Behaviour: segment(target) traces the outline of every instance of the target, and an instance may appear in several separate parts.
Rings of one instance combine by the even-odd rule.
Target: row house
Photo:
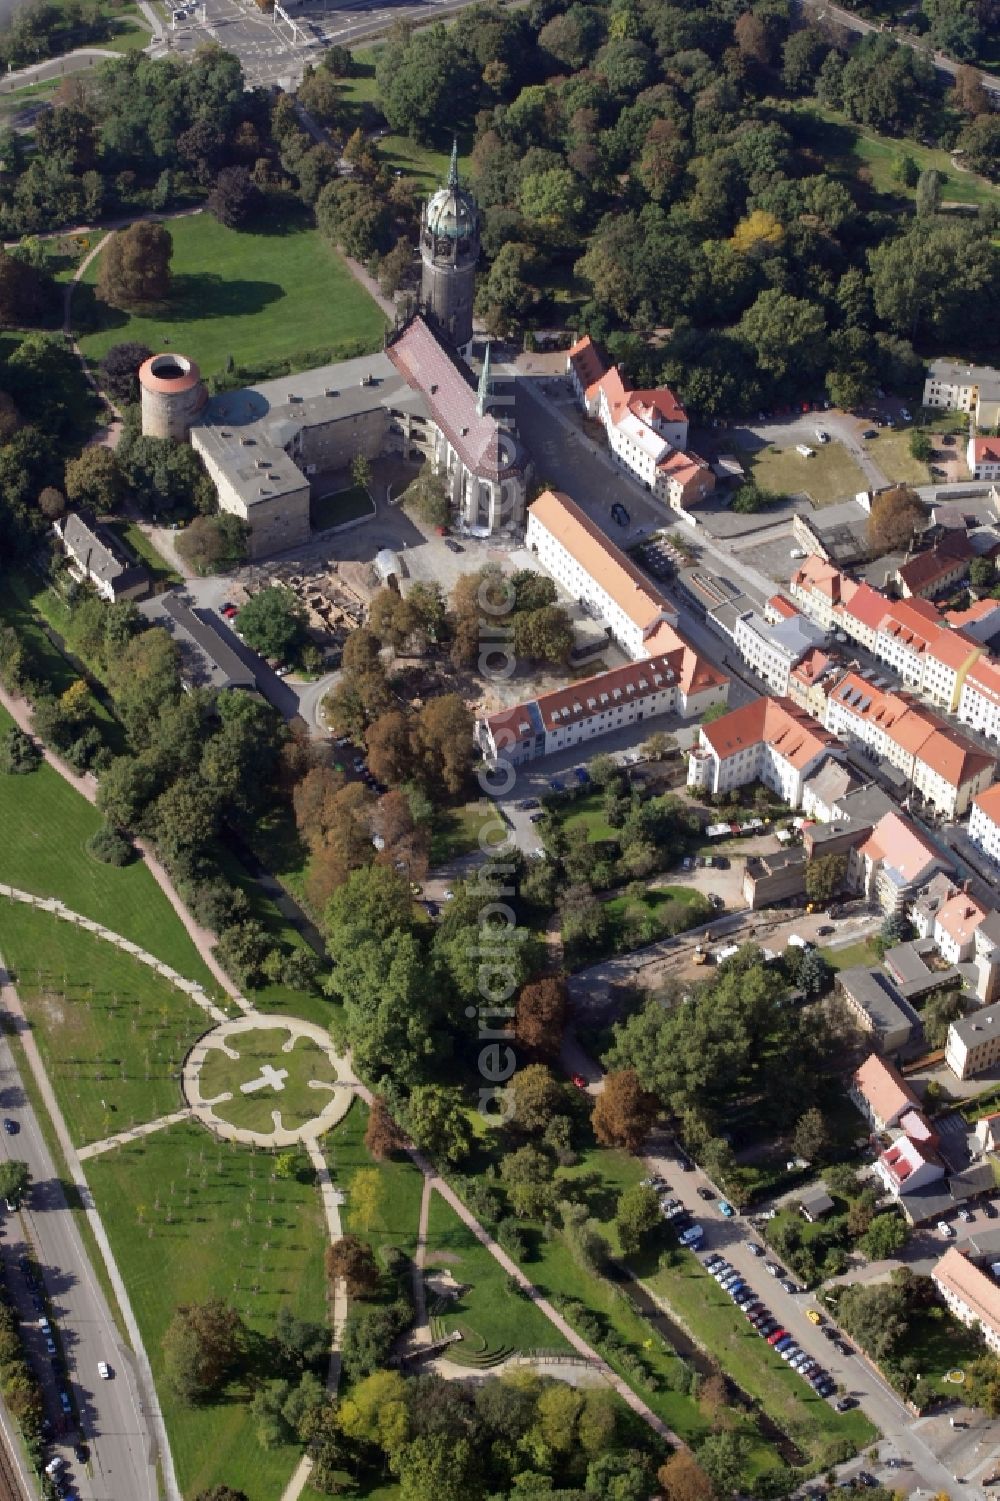
[[[834,744],[834,737],[788,698],[761,697],[699,729],[699,743],[690,751],[687,784],[714,794],[759,781],[773,790],[792,808],[800,807],[803,784]]]
[[[862,845],[849,856],[848,883],[878,905],[888,915],[905,911],[920,891],[936,872],[950,869],[949,863],[903,814],[892,811],[877,821]]]
[[[1000,480],[1000,437],[974,437],[969,439],[967,447],[967,461],[972,478],[978,481]]]
[[[709,708],[726,701],[729,679],[678,635],[676,646],[670,651],[593,676],[478,720],[474,738],[489,763],[523,764],[669,713],[685,719],[697,718]]]
[[[780,697],[788,693],[790,673],[806,653],[820,646],[826,637],[823,630],[797,611],[771,625],[755,611],[747,611],[736,618],[733,637],[735,647],[749,667]]]
[[[663,624],[677,625],[677,612],[649,580],[568,495],[550,490],[542,493],[529,507],[525,544],[551,576],[572,597],[580,601],[603,620],[622,649],[634,659],[648,655],[656,633]]]
[[[938,633],[925,656],[922,688],[927,697],[950,713],[957,713],[966,678],[970,670],[984,655],[985,650],[981,643],[961,630],[942,628]]]
[[[988,739],[1000,740],[1000,663],[984,655],[973,662],[964,676],[958,703],[958,719]]]
[[[996,784],[977,795],[973,800],[968,828],[969,839],[986,857],[993,865],[1000,866],[1000,784]]]
[[[804,655],[789,673],[787,693],[790,698],[810,715],[821,722],[825,722],[827,697],[844,670],[828,653],[820,648],[813,648]]]
[[[832,564],[811,553],[791,577],[789,591],[794,602],[798,603],[806,614],[826,631],[834,628],[836,610],[851,599],[859,586]]]
[[[941,630],[939,613],[933,605],[921,598],[894,602],[886,601],[886,609],[875,636],[874,653],[898,672],[907,686],[918,689],[923,685],[926,652],[935,641]]]
[[[993,1072],[1000,1063],[1000,1005],[994,1004],[984,1007],[968,1016],[950,1024],[945,1047],[945,1061],[960,1081],[988,1070]]]
[[[931,1277],[939,1293],[952,1315],[967,1327],[977,1330],[989,1350],[1000,1354],[1000,1286],[995,1278],[976,1265],[965,1251],[952,1245],[932,1268]]]
[[[876,649],[876,640],[879,627],[887,611],[888,603],[884,595],[867,583],[858,584],[847,602],[843,603],[834,613],[834,625],[850,638],[874,653]]]

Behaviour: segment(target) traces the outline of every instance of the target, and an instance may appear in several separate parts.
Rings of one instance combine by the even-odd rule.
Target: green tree
[[[792,1146],[794,1153],[809,1162],[814,1162],[826,1154],[830,1144],[830,1135],[828,1126],[822,1113],[817,1107],[810,1107],[797,1122],[792,1138]]]
[[[30,773],[41,764],[42,754],[34,740],[15,726],[0,737],[0,774],[13,775]]]
[[[918,219],[938,214],[941,206],[941,175],[934,169],[928,169],[920,173],[916,189],[916,212]]]
[[[276,584],[262,590],[251,598],[241,609],[236,618],[236,624],[244,640],[264,656],[286,660],[296,655],[304,639],[306,623],[305,609],[291,591]]]
[[[860,1249],[870,1260],[880,1260],[894,1257],[905,1244],[909,1236],[909,1230],[901,1214],[893,1212],[875,1216],[859,1242]]]
[[[718,1496],[731,1496],[741,1490],[749,1456],[749,1443],[745,1436],[734,1432],[721,1432],[706,1439],[697,1450],[698,1463],[711,1480]]]
[[[927,463],[933,456],[934,452],[932,441],[929,436],[923,431],[914,429],[909,433],[909,441],[910,453],[916,459]]]
[[[27,1163],[17,1159],[8,1159],[0,1162],[0,1198],[12,1201],[19,1201],[27,1191],[31,1181],[31,1174]]]
[[[235,1368],[245,1348],[245,1329],[237,1312],[220,1299],[212,1299],[203,1303],[179,1305],[163,1338],[162,1345],[166,1380],[178,1399],[189,1404],[207,1400],[217,1395]]]
[[[517,657],[551,663],[562,664],[568,661],[574,638],[571,620],[565,608],[556,604],[550,604],[539,609],[516,613],[513,620],[514,648]]]
[[[544,1131],[555,1115],[565,1112],[565,1102],[562,1088],[547,1066],[538,1062],[519,1069],[511,1077],[509,1086],[513,1097],[513,1122],[523,1132],[533,1135]]]
[[[454,31],[436,24],[413,32],[407,28],[394,32],[380,52],[376,69],[376,79],[381,107],[391,128],[425,144],[442,131],[456,126],[468,116],[475,97],[476,74]]]
[[[996,566],[993,560],[988,558],[974,558],[970,566],[970,581],[974,588],[987,590],[993,587],[996,580]]]
[[[477,311],[494,337],[508,338],[518,329],[541,294],[531,278],[536,264],[536,255],[532,245],[508,240],[500,249],[479,285],[476,301]]]
[[[846,875],[847,865],[847,856],[842,854],[816,857],[808,862],[805,873],[805,888],[808,901],[818,906],[825,907],[831,902],[841,889]]]
[[[649,1186],[638,1184],[623,1191],[618,1198],[615,1220],[623,1250],[629,1254],[639,1250],[649,1233],[661,1223],[661,1217],[656,1190]]]
[[[407,1108],[407,1115],[413,1140],[434,1158],[440,1158],[453,1165],[460,1163],[471,1151],[473,1139],[471,1126],[462,1105],[462,1096],[459,1090],[437,1085],[416,1086],[411,1093]]]
[[[922,1010],[921,1017],[925,1038],[930,1048],[939,1048],[945,1045],[950,1024],[964,1016],[965,1006],[961,991],[947,990],[936,994],[929,999]]]
[[[823,369],[826,348],[826,318],[822,308],[816,303],[773,289],[761,293],[740,321],[738,332],[753,350],[761,367],[781,380],[793,369],[799,376],[807,376]]]
[[[114,452],[103,445],[91,444],[78,457],[65,464],[64,488],[69,501],[102,512],[110,512],[115,510],[124,496],[125,485],[124,478]]]
[[[483,1494],[479,1470],[468,1439],[440,1433],[414,1438],[401,1453],[399,1463],[400,1501],[478,1501]]]
[[[98,286],[98,293],[103,301],[117,307],[140,307],[164,303],[170,292],[170,261],[173,247],[171,234],[162,224],[146,221],[139,221],[112,235],[101,256]]]
[[[819,996],[829,989],[833,978],[833,969],[822,953],[815,949],[810,949],[803,954],[798,969],[796,982],[800,990],[807,996]]]

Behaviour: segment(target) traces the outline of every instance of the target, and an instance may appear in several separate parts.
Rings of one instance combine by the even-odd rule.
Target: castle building
[[[427,319],[442,336],[458,349],[467,350],[473,336],[473,309],[477,263],[480,251],[480,227],[478,207],[472,194],[459,183],[456,142],[453,147],[447,183],[431,196],[421,211],[420,248],[422,262],[421,301]]]

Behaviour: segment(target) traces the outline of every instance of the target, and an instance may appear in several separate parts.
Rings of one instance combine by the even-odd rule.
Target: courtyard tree
[[[171,234],[162,224],[146,221],[138,221],[126,229],[112,234],[102,253],[98,283],[98,293],[102,301],[116,307],[132,307],[153,306],[163,303],[169,295],[171,285],[170,266],[173,244]]]
[[[306,615],[304,607],[291,590],[273,584],[257,593],[241,609],[236,618],[236,623],[244,640],[265,657],[278,658],[286,661],[296,655],[305,639]]]
[[[67,462],[65,469],[64,487],[67,498],[75,504],[85,506],[99,512],[110,512],[115,510],[124,496],[125,483],[121,468],[113,450],[102,445],[92,443],[78,457]]]
[[[236,1310],[220,1299],[210,1299],[203,1303],[179,1305],[164,1335],[162,1345],[166,1380],[178,1399],[188,1404],[205,1401],[219,1394],[225,1382],[233,1373],[246,1348],[246,1330]]]
[[[353,483],[360,488],[367,490],[371,483],[372,475],[372,468],[371,461],[365,453],[359,451],[354,457],[351,464],[351,475]]]
[[[814,858],[808,862],[805,872],[805,888],[807,900],[817,906],[827,907],[842,887],[847,872],[847,857],[843,854],[834,854]]]
[[[380,1282],[379,1270],[370,1247],[355,1235],[346,1234],[325,1249],[325,1266],[328,1279],[332,1282],[343,1280],[351,1297],[364,1298],[372,1296],[378,1289]]]
[[[564,665],[568,661],[574,638],[571,620],[566,610],[559,604],[549,604],[539,609],[516,613],[513,618],[514,650],[518,658]]]
[[[598,1097],[592,1113],[593,1128],[598,1141],[603,1145],[621,1147],[631,1152],[639,1152],[655,1120],[658,1106],[655,1097],[641,1085],[638,1074],[632,1068],[606,1073],[603,1088]]]
[[[416,627],[416,616],[408,601],[394,589],[386,587],[379,590],[372,598],[369,609],[368,628],[379,640],[383,646],[387,646],[397,653],[402,651],[409,641]]]
[[[926,522],[926,508],[917,493],[905,485],[898,485],[879,494],[873,498],[867,525],[868,542],[878,556],[888,552],[905,550]]]

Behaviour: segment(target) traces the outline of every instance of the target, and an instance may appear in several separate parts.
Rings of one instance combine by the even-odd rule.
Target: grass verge
[[[760,486],[778,494],[807,494],[818,507],[847,499],[868,487],[866,477],[843,445],[834,440],[822,445],[815,443],[813,456],[806,458],[799,454],[794,446],[782,449],[771,444],[750,456],[753,480]]]

